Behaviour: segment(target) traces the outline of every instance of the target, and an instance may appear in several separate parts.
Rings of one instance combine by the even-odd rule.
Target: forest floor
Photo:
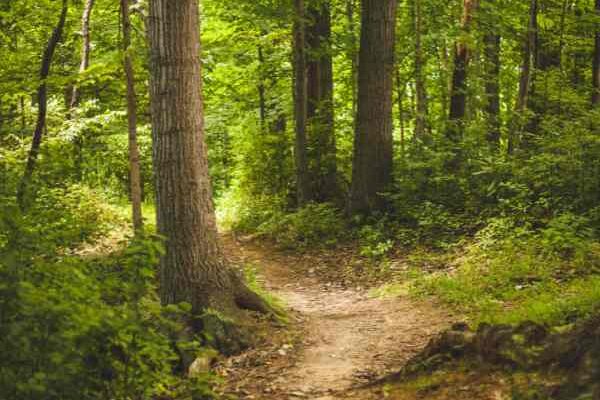
[[[228,255],[235,264],[256,267],[257,280],[283,302],[289,317],[288,323],[261,333],[266,338],[262,344],[243,354],[226,360],[217,367],[217,371],[227,382],[224,392],[242,399],[281,400],[306,398],[316,400],[351,399],[369,400],[384,398],[383,387],[369,384],[400,369],[412,357],[425,347],[431,338],[449,326],[454,318],[446,309],[428,300],[414,300],[404,296],[389,298],[373,296],[369,288],[376,286],[377,282],[348,282],[335,274],[343,270],[349,259],[342,254],[330,253],[326,258],[305,254],[294,254],[278,250],[268,244],[250,240],[238,240],[229,234],[222,238]]]

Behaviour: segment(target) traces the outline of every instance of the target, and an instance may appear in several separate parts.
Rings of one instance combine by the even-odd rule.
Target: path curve
[[[263,285],[284,301],[291,312],[297,335],[293,338],[282,335],[284,339],[229,360],[222,370],[230,383],[230,390],[243,399],[278,400],[307,398],[317,400],[352,399],[363,400],[381,398],[377,393],[358,389],[367,383],[400,369],[404,363],[422,349],[432,337],[449,326],[451,317],[448,312],[429,302],[417,302],[405,297],[381,299],[369,296],[368,291],[361,288],[346,288],[334,282],[324,282],[315,275],[314,258],[309,262],[301,257],[282,253],[255,242],[241,243],[227,236],[224,240],[228,256],[238,264],[255,265]]]

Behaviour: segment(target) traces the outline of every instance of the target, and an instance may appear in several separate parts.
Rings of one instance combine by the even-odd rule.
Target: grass
[[[249,288],[260,296],[274,312],[277,319],[280,323],[288,324],[289,318],[286,311],[286,305],[284,301],[266,289],[260,280],[258,279],[257,266],[248,263],[244,268],[244,271],[246,282]]]
[[[461,258],[456,260],[457,270],[429,274],[421,272],[417,277],[410,280],[411,293],[418,295],[433,295],[470,317],[474,322],[509,323],[517,323],[527,320],[554,326],[566,324],[577,318],[588,316],[600,306],[600,275],[597,268],[600,263],[600,255],[596,244],[591,243],[581,253],[570,255],[558,255],[540,251],[540,243],[534,240],[520,243],[507,242],[493,249],[482,249],[472,245]],[[387,293],[401,292],[402,286],[398,288],[384,289]]]

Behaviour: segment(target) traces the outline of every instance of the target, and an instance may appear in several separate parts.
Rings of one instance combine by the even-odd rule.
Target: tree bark
[[[492,33],[487,33],[484,38],[485,52],[485,80],[486,104],[485,111],[487,115],[488,129],[487,140],[493,150],[497,151],[500,146],[501,125],[500,116],[500,87],[499,83],[500,75],[500,49],[501,39],[499,35]]]
[[[330,46],[331,38],[331,18],[329,6],[326,2],[318,2],[308,7],[306,34],[307,56],[307,122],[310,147],[309,159],[312,200],[320,202],[333,201],[339,196],[337,185],[337,175],[336,144],[334,128],[333,79],[333,66]]]
[[[397,0],[362,0],[362,26],[359,56],[358,108],[354,146],[353,173],[350,196],[349,212],[354,213],[368,213],[385,208],[385,202],[380,194],[386,190],[392,179],[393,147],[392,99],[394,70],[395,35]]]
[[[527,34],[524,42],[523,53],[523,57],[519,82],[519,91],[515,108],[516,113],[513,118],[512,129],[510,130],[507,150],[509,155],[513,153],[516,146],[516,141],[520,135],[523,126],[522,115],[526,108],[529,101],[529,94],[531,86],[532,76],[532,69],[534,57],[536,52],[537,30],[537,23],[538,5],[537,0],[531,0],[530,5]]]
[[[232,316],[241,308],[267,312],[269,307],[254,293],[245,286],[241,277],[233,271],[226,262],[219,244],[208,164],[204,128],[200,55],[199,10],[198,0],[150,0],[149,30],[151,77],[150,83],[153,144],[153,156],[156,186],[157,228],[159,234],[165,237],[165,253],[160,260],[160,295],[163,304],[190,303],[195,314],[200,316],[208,309],[215,309]]]
[[[81,60],[79,70],[79,75],[85,72],[89,66],[90,53],[91,49],[90,25],[91,15],[95,0],[86,0],[82,17],[82,28],[81,32],[82,38]],[[73,87],[69,110],[72,110],[79,105],[80,93],[79,87],[76,83]]]
[[[424,72],[425,62],[423,54],[422,37],[423,26],[422,19],[422,5],[421,0],[413,0],[413,8],[412,6],[415,38],[415,49],[414,64],[416,100],[416,108],[415,125],[414,138],[418,141],[424,141],[427,127],[427,96]]]
[[[600,23],[596,21],[595,26],[595,46],[593,60],[593,65],[592,82],[593,86],[592,103],[593,106],[596,107],[600,104]],[[595,13],[596,18],[600,18],[600,0],[595,0]]]
[[[467,71],[470,59],[470,50],[468,45],[464,39],[459,39],[455,44],[454,67],[452,82],[449,117],[449,125],[446,134],[447,138],[453,143],[458,144],[462,139],[466,112],[467,90]],[[477,6],[477,0],[464,0],[463,7],[463,14],[461,22],[461,30],[464,35],[470,33],[473,16],[473,13]]]
[[[298,207],[300,207],[311,201],[309,171],[307,151],[307,69],[306,42],[306,13],[304,0],[294,0],[295,9],[294,34],[294,87],[295,133],[296,191]]]
[[[259,44],[257,50],[258,59],[259,65],[259,73],[258,71],[259,79],[258,87],[259,103],[259,110],[260,126],[262,131],[264,131],[266,127],[266,121],[267,117],[266,112],[266,94],[264,70],[265,66],[265,60],[262,46],[263,45]]]
[[[46,80],[49,75],[53,57],[57,46],[61,39],[65,24],[68,8],[68,0],[63,0],[59,19],[48,41],[46,48],[42,57],[40,72],[40,85],[37,92],[38,112],[36,126],[34,132],[31,147],[28,156],[26,167],[17,191],[17,200],[20,208],[25,210],[29,186],[35,168],[46,123],[47,107],[47,84]]]
[[[123,33],[123,63],[126,81],[127,91],[128,140],[129,174],[130,193],[132,209],[132,221],[135,234],[141,234],[143,230],[142,201],[142,189],[140,167],[140,159],[139,150],[137,142],[137,102],[136,98],[134,69],[130,52],[131,40],[131,27],[129,5],[129,0],[121,0],[121,21]]]

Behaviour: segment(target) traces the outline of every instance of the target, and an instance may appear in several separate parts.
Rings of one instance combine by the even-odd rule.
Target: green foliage
[[[187,380],[178,374],[181,348],[197,353],[201,348],[199,339],[179,340],[189,320],[189,305],[161,307],[156,288],[156,266],[162,251],[161,241],[152,237],[135,239],[117,246],[125,249],[110,255],[87,257],[76,255],[76,247],[113,229],[120,229],[114,210],[104,204],[102,198],[86,187],[77,186],[64,189],[43,189],[27,214],[20,214],[13,205],[11,213],[3,209],[0,236],[0,281],[0,350],[4,356],[0,362],[0,392],[12,399],[82,399],[170,397],[184,399],[212,399],[209,385],[213,378],[208,376]]]
[[[344,236],[347,232],[347,225],[341,215],[340,211],[330,204],[310,204],[292,213],[286,214],[275,214],[271,218],[260,225],[257,230],[257,232],[273,240],[280,245],[287,248],[302,249],[307,247],[332,246],[338,243]]]
[[[479,232],[474,242],[467,247],[466,253],[456,260],[456,270],[427,276],[421,274],[413,283],[417,292],[435,294],[449,303],[467,312],[480,321],[505,322],[520,322],[526,320],[558,325],[589,315],[600,305],[600,249],[594,240],[587,220],[567,213],[551,219],[545,226],[535,230],[507,218],[492,220],[488,226]]]

